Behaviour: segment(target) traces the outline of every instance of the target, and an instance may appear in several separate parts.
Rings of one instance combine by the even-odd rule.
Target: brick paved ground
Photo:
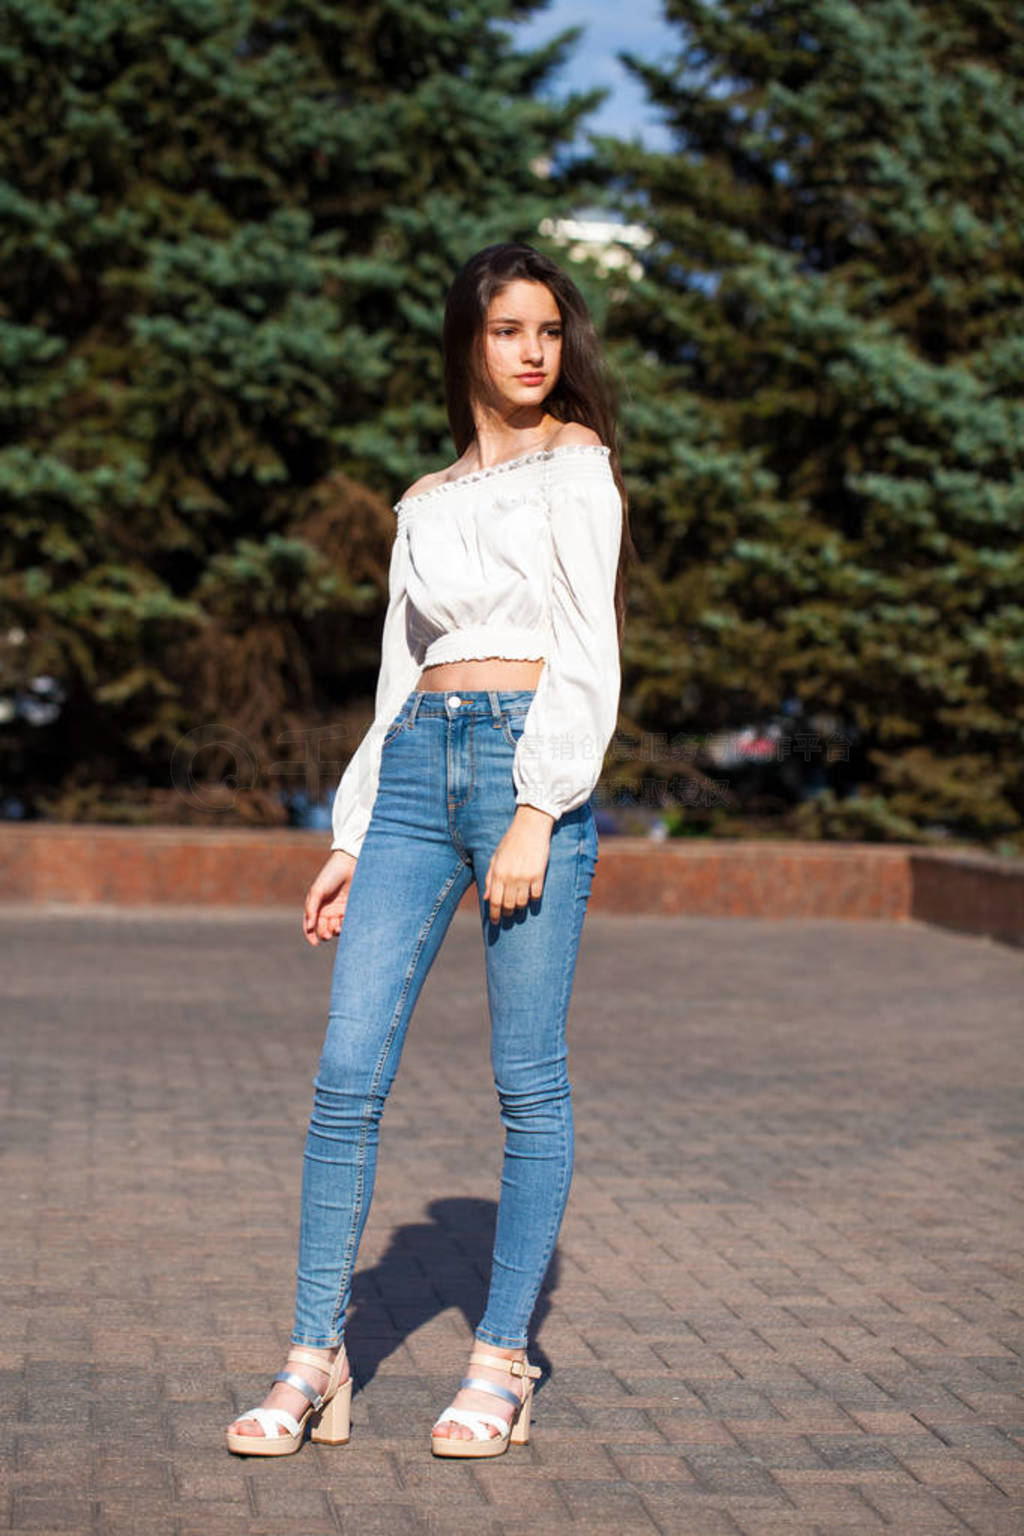
[[[533,1355],[551,1371],[537,1396],[532,1444],[478,1466],[431,1459],[428,1426],[453,1391],[482,1302],[499,1158],[498,1122],[486,1065],[480,941],[472,915],[459,915],[422,996],[385,1124],[378,1192],[365,1241],[348,1338],[359,1382],[351,1445],[269,1462],[233,1458],[222,1448],[225,1422],[260,1397],[288,1342],[301,1149],[334,949],[304,946],[296,914],[0,913],[9,1048],[2,1349],[5,1530],[109,1536],[268,1536],[674,1532],[680,1536],[1013,1533],[1024,1530],[1024,1417],[1021,1412],[1023,953],[921,926],[588,918],[570,1024],[578,1135],[577,1180]]]

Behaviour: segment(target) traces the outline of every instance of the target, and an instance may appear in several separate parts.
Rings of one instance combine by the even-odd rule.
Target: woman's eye
[[[514,328],[497,328],[492,333],[494,336],[499,337],[511,336],[517,334]],[[562,331],[560,328],[545,330],[543,334],[549,339],[561,339],[562,335]]]

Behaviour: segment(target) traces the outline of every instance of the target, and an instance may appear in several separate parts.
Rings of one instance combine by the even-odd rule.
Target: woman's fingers
[[[314,947],[322,940],[336,936],[340,929],[353,873],[357,862],[356,857],[342,849],[333,852],[307,892],[303,910],[302,931],[308,942]]]
[[[322,906],[318,918],[316,931],[321,939],[327,940],[337,936],[341,931],[347,900],[347,891],[344,896]]]
[[[510,915],[522,907],[527,906],[533,895],[540,896],[544,879],[529,881],[524,879],[506,880],[489,875],[484,895],[485,901],[489,901],[489,913],[491,922],[497,924],[503,915]]]
[[[539,869],[533,857],[520,858],[521,850],[509,850],[502,844],[496,849],[489,862],[482,898],[489,908],[490,921],[494,924],[499,923],[503,915],[510,915],[527,906],[532,899],[539,899],[542,894],[548,859],[546,848]],[[519,866],[514,874],[507,867],[510,864]]]
[[[337,935],[340,929],[345,907],[345,898],[326,901],[323,893],[315,884],[307,895],[303,920],[303,931],[311,945],[316,946],[320,940],[327,940]]]
[[[317,933],[322,899],[322,895],[314,884],[307,893],[304,906],[302,927],[304,935],[309,943],[315,947],[318,942]]]

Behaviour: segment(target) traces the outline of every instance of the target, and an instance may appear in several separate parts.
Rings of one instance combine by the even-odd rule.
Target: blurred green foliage
[[[592,173],[624,211],[653,230],[641,282],[625,285],[608,318],[620,373],[629,381],[627,454],[637,542],[647,559],[631,628],[629,713],[669,734],[728,723],[789,696],[853,723],[868,744],[869,783],[861,795],[807,801],[789,823],[809,835],[877,838],[923,836],[929,827],[1024,852],[1024,13],[1006,0],[967,5],[912,0],[668,0],[679,51],[659,69],[631,61],[674,134],[670,154],[604,139]]]
[[[1024,98],[1024,19],[1008,1],[666,0],[679,51],[659,68],[632,62],[675,136],[670,154],[603,139],[584,163],[560,160],[599,92],[551,100],[543,89],[574,43],[571,31],[541,50],[519,51],[506,24],[540,9],[541,0],[350,4],[327,0],[1,0],[0,84],[8,109],[0,126],[1,693],[45,672],[61,680],[68,704],[27,765],[10,730],[0,738],[0,777],[27,785],[49,814],[140,819],[190,814],[169,788],[168,761],[184,734],[217,721],[324,794],[367,721],[378,657],[393,500],[417,475],[449,458],[437,346],[444,291],[461,260],[491,240],[539,237],[541,220],[604,201],[654,232],[637,277],[574,265],[606,336],[622,389],[624,463],[641,566],[633,575],[624,664],[623,731],[703,737],[791,697],[856,728],[869,749],[861,794],[824,793],[772,818],[772,829],[824,837],[928,838],[936,826],[994,847],[1024,849]],[[679,760],[628,752],[610,758],[609,781],[629,786],[679,773]],[[262,822],[284,814],[265,773],[262,792],[224,800],[224,811]],[[671,829],[735,831],[736,813],[685,803]],[[318,742],[341,722],[349,741],[323,758]]]
[[[4,0],[0,87],[7,109],[0,127],[0,336],[4,542],[0,566],[0,682],[6,692],[45,672],[60,679],[69,703],[29,775],[52,786],[50,809],[68,815],[124,799],[129,784],[166,787],[170,749],[197,722],[228,719],[265,761],[279,736],[327,722],[340,699],[372,695],[392,521],[387,504],[439,454],[445,435],[437,338],[450,274],[473,250],[496,239],[531,236],[564,195],[545,167],[601,93],[542,103],[536,93],[569,49],[572,32],[535,52],[516,51],[507,22],[532,12],[540,0],[470,0],[458,6],[364,0]],[[268,796],[259,814],[281,815]]]

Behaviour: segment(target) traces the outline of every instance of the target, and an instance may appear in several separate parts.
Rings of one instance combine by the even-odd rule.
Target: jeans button
[[[448,704],[454,707],[458,707],[462,702],[461,696],[457,694],[452,694],[448,696]]]

